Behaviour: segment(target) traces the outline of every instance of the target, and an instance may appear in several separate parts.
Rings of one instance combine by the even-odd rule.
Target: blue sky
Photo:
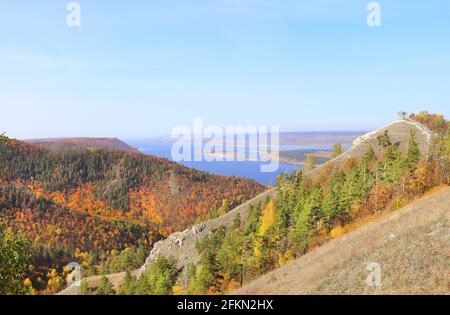
[[[50,0],[30,1],[16,0],[0,2],[0,130],[15,138],[30,138],[68,136],[89,136],[146,137],[169,134],[175,125],[192,125],[195,117],[202,117],[206,125],[278,125],[284,130],[367,130],[378,127],[396,118],[395,112],[401,109],[413,112],[425,109],[450,116],[450,0],[415,1],[397,0],[378,1],[382,7],[381,28],[370,28],[366,22],[368,1],[356,0],[339,1],[335,0],[213,0],[81,1],[81,28],[69,28],[66,24],[66,1]]]

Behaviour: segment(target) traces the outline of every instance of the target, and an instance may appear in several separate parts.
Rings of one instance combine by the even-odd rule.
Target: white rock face
[[[143,273],[150,265],[150,264],[160,256],[163,256],[167,258],[173,257],[176,261],[178,268],[183,269],[190,264],[196,264],[199,258],[195,246],[197,242],[213,232],[216,229],[222,225],[229,226],[232,224],[234,219],[237,214],[245,218],[247,211],[251,206],[263,201],[267,196],[271,196],[276,193],[276,189],[270,189],[224,215],[218,218],[197,224],[181,232],[176,232],[170,235],[165,239],[155,243],[149,255],[146,260],[145,264],[141,267],[137,273],[139,275]]]
[[[352,149],[359,145],[369,140],[374,139],[378,135],[379,135],[381,130],[389,130],[391,126],[397,125],[402,123],[406,124],[410,124],[416,128],[418,132],[425,135],[429,146],[430,143],[431,145],[431,141],[435,133],[427,127],[416,121],[411,119],[406,116],[402,116],[402,119],[397,120],[393,122],[378,130],[373,131],[363,135],[355,139],[352,144]]]
[[[204,222],[201,223],[192,227],[192,232],[195,236],[196,235],[200,233],[205,229],[206,225],[206,223]]]

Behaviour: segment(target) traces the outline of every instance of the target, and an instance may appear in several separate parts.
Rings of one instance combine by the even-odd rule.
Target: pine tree
[[[374,150],[372,146],[370,146],[366,153],[365,153],[362,161],[367,164],[369,165],[376,160],[376,155]]]
[[[406,167],[411,171],[415,170],[420,159],[421,155],[421,153],[418,145],[415,139],[415,133],[411,128],[408,141],[408,149],[406,159]]]
[[[343,186],[345,181],[346,175],[342,171],[338,171],[333,175],[328,184],[327,191],[323,203],[323,209],[325,218],[325,222],[329,228],[330,228],[336,224],[340,224],[346,222],[349,218],[349,211],[343,207],[344,202],[342,201],[343,195]]]
[[[310,154],[308,154],[306,158],[306,161],[304,167],[304,171],[307,172],[308,172],[314,169],[315,167],[316,161],[316,157],[314,155]]]
[[[385,149],[388,147],[392,146],[392,143],[391,143],[388,130],[384,130],[383,134],[378,136],[377,137],[378,144]]]
[[[331,158],[334,158],[342,154],[344,151],[342,147],[342,144],[336,143],[338,144],[333,144],[333,148]]]
[[[99,287],[98,287],[96,291],[96,295],[114,295],[115,293],[113,286],[110,282],[108,278],[104,275],[101,278]]]
[[[307,250],[310,241],[313,235],[313,227],[311,224],[311,213],[312,205],[310,204],[297,214],[293,228],[290,234],[290,237],[293,243],[295,249],[304,252]]]
[[[234,218],[233,221],[233,225],[232,223],[231,229],[236,229],[240,227],[241,225],[241,217],[239,213],[237,213]]]
[[[84,278],[81,282],[80,287],[80,292],[84,295],[88,295],[90,294],[90,290],[86,280]]]
[[[1,135],[0,133],[0,143],[9,143],[10,141],[10,139],[4,134],[6,133],[2,133]]]
[[[131,271],[127,271],[125,275],[123,289],[123,293],[126,295],[133,295],[135,290],[135,278],[134,280],[130,272]]]
[[[248,213],[247,220],[247,224],[245,230],[245,234],[248,235],[255,233],[256,233],[259,227],[259,220],[261,213],[261,205],[260,203],[256,205],[255,206],[251,205]]]
[[[323,191],[320,185],[321,184],[317,184],[312,188],[306,203],[305,203],[308,208],[310,221],[313,226],[315,226],[324,218],[324,214],[322,206],[323,200]]]
[[[171,293],[171,290],[177,280],[178,272],[177,268],[175,266],[175,261],[166,258],[162,256],[155,260],[151,265],[147,271],[139,278],[137,288],[136,287],[137,294],[144,295],[167,295]]]

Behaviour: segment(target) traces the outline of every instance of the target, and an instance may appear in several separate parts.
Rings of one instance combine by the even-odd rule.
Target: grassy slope
[[[418,200],[399,210],[336,239],[316,249],[278,269],[237,290],[234,294],[429,294],[450,294],[450,274],[449,270],[450,252],[450,187],[445,187]],[[366,269],[369,262],[378,262],[381,266],[381,287],[370,287],[365,283],[369,273]]]

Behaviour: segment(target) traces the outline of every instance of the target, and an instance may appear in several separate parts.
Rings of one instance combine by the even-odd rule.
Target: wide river
[[[277,171],[268,173],[266,172],[261,172],[260,168],[262,164],[266,164],[269,162],[259,161],[214,161],[210,162],[206,161],[183,161],[179,163],[185,166],[210,173],[218,174],[228,176],[246,177],[254,180],[264,185],[274,185],[278,174],[282,173],[291,172],[299,168],[299,165],[288,163],[280,163]],[[138,140],[130,140],[126,142],[136,147],[143,153],[155,156],[162,157],[172,160],[171,153],[172,144],[163,143],[159,144],[151,144],[143,142],[140,143]],[[281,146],[279,150],[311,149],[311,147],[297,146]],[[314,147],[321,150],[330,148],[322,147]]]

